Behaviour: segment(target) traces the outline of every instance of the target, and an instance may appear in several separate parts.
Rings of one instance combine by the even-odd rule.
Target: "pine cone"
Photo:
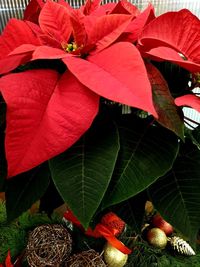
[[[174,237],[168,238],[169,243],[172,247],[174,250],[183,255],[191,256],[196,254],[195,253],[191,246],[184,240],[181,238],[177,236],[172,236]]]

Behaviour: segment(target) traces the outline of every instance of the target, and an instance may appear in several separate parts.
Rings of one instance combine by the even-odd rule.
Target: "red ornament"
[[[5,263],[4,264],[0,264],[0,267],[14,267],[14,266],[11,261],[11,257],[10,250],[9,250],[5,260]]]
[[[164,231],[167,236],[172,234],[174,229],[173,229],[172,225],[168,223],[168,222],[164,220],[160,214],[156,214],[153,218],[152,221],[152,225],[155,227],[159,228]]]
[[[103,237],[114,247],[120,251],[125,254],[130,254],[132,251],[127,247],[119,240],[115,237],[118,235],[124,230],[125,224],[115,213],[111,212],[110,212],[105,215],[102,218],[100,224],[99,222],[93,230],[89,227],[85,233],[85,234],[96,238]],[[73,214],[72,211],[68,210],[63,215],[66,220],[70,221],[75,225],[80,228],[84,230],[83,226],[81,224],[78,220]]]
[[[106,214],[102,217],[101,222],[102,224],[106,226],[110,229],[113,229],[114,233],[114,235],[118,235],[122,233],[125,227],[125,222],[121,219],[114,213],[112,212],[110,212]]]

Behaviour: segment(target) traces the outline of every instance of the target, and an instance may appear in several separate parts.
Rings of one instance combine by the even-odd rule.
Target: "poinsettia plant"
[[[151,4],[142,12],[134,5],[125,0],[101,5],[99,0],[87,0],[84,5],[76,10],[63,0],[54,1],[31,0],[21,20],[13,18],[7,24],[0,38],[0,68],[1,116],[1,149],[2,153],[1,162],[1,186],[6,192],[6,200],[8,219],[13,219],[28,208],[37,200],[47,195],[50,202],[58,193],[86,229],[95,216],[110,208],[117,211],[124,220],[138,230],[142,219],[145,201],[150,198],[158,210],[169,222],[193,241],[199,228],[200,218],[198,214],[200,210],[200,175],[199,128],[191,131],[185,128],[185,123],[190,123],[182,111],[182,106],[188,106],[200,112],[200,98],[191,90],[199,84],[200,60],[200,20],[188,10],[184,9],[177,12],[168,12],[157,17]],[[53,185],[54,193],[49,194],[49,187]]]

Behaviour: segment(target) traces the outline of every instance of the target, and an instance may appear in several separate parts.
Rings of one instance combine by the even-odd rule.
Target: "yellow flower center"
[[[197,83],[200,84],[200,72],[194,74],[197,76],[195,78]]]
[[[63,49],[65,49],[63,50],[69,53],[76,51],[78,48],[77,44],[74,42],[67,44],[61,44]]]

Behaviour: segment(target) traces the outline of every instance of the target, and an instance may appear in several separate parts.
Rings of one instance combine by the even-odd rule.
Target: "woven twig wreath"
[[[76,254],[74,255],[69,258],[65,263],[65,267],[105,267],[107,266],[100,255],[95,251],[91,249],[91,250],[80,252],[82,253]]]
[[[28,263],[31,267],[47,267],[45,266],[59,267],[64,260],[69,257],[72,249],[72,241],[71,236],[67,230],[61,225],[55,224],[51,225],[47,224],[48,225],[42,225],[37,227],[33,230],[29,236],[26,252],[26,255]]]

